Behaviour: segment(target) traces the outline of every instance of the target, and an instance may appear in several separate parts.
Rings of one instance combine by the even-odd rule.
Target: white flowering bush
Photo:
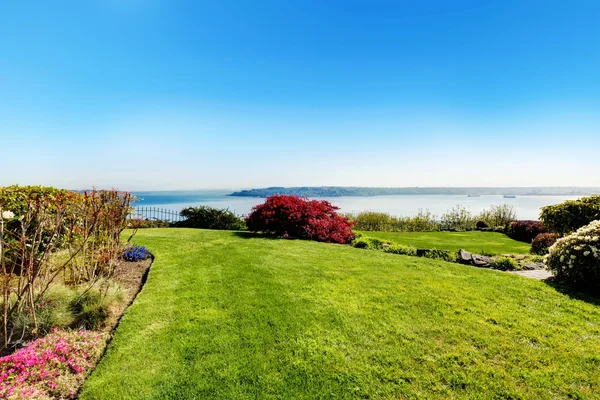
[[[555,275],[558,280],[575,286],[594,287],[600,287],[600,220],[597,220],[579,229],[570,235],[562,238],[549,248],[549,253],[547,257],[547,263],[548,267]]]

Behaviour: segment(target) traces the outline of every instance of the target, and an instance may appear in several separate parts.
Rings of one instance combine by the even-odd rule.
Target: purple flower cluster
[[[124,260],[132,262],[144,260],[150,257],[151,255],[150,251],[145,247],[134,244],[126,247],[123,253],[123,258]]]

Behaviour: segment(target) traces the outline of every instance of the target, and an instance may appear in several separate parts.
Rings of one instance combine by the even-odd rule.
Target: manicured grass
[[[418,248],[432,248],[455,251],[462,249],[472,252],[482,254],[529,254],[530,250],[530,245],[523,242],[516,241],[501,233],[472,231],[468,232],[368,232],[364,231],[365,235],[390,241],[399,244],[412,245]]]
[[[241,236],[232,232],[178,229],[149,229],[140,231],[135,241],[148,247],[157,255],[144,289],[124,316],[103,360],[85,385],[80,399],[250,399],[411,398],[436,399],[529,398],[533,399],[592,398],[600,392],[600,307],[568,296],[542,282],[506,273],[431,260],[356,249],[348,246]]]

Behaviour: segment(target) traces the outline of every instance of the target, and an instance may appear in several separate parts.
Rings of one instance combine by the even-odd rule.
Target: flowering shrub
[[[531,249],[531,254],[543,255],[548,254],[548,249],[558,240],[559,236],[558,234],[550,232],[542,233],[538,235],[533,239]]]
[[[541,233],[545,233],[546,229],[540,221],[532,220],[517,220],[509,223],[506,228],[506,232],[508,236],[515,240],[522,241],[522,242],[531,243],[534,238]]]
[[[10,399],[35,398],[39,399],[54,398],[74,398],[79,388],[87,375],[93,368],[103,351],[106,335],[88,331],[55,331],[45,337],[34,341],[28,346],[10,355],[0,358],[0,397]]]
[[[557,280],[576,286],[587,287],[600,287],[600,221],[593,221],[592,223],[579,229],[570,235],[559,239],[549,249],[549,253],[547,257],[547,264],[549,269],[554,272]]]
[[[151,255],[150,251],[145,247],[134,244],[126,247],[123,253],[123,258],[124,260],[132,262],[144,260],[150,257]]]
[[[352,224],[348,219],[337,214],[338,208],[325,201],[312,200],[288,195],[275,195],[267,198],[265,203],[255,206],[246,221],[249,230],[253,232],[263,232],[285,238],[295,238],[338,243],[349,243],[354,236],[351,229]]]
[[[595,220],[600,220],[600,195],[593,195],[588,197],[584,197],[577,200],[571,200],[555,205],[542,207],[540,218],[546,228],[550,231],[563,235],[573,232]]]

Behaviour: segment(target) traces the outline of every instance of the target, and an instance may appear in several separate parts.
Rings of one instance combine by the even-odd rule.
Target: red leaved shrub
[[[265,203],[255,206],[250,214],[246,219],[247,228],[253,232],[261,232],[285,238],[296,238],[326,242],[341,243],[348,243],[353,239],[352,224],[346,217],[340,216],[336,212],[339,208],[326,201],[312,200],[290,195],[276,195],[267,197]]]
[[[541,233],[545,233],[546,230],[541,221],[533,220],[516,220],[518,221],[513,221],[508,224],[506,230],[507,235],[513,239],[516,240],[528,243],[531,243],[534,238]]]
[[[531,249],[531,254],[543,255],[548,254],[548,249],[559,239],[559,235],[555,233],[547,232],[549,233],[542,233],[538,235],[533,239]]]

